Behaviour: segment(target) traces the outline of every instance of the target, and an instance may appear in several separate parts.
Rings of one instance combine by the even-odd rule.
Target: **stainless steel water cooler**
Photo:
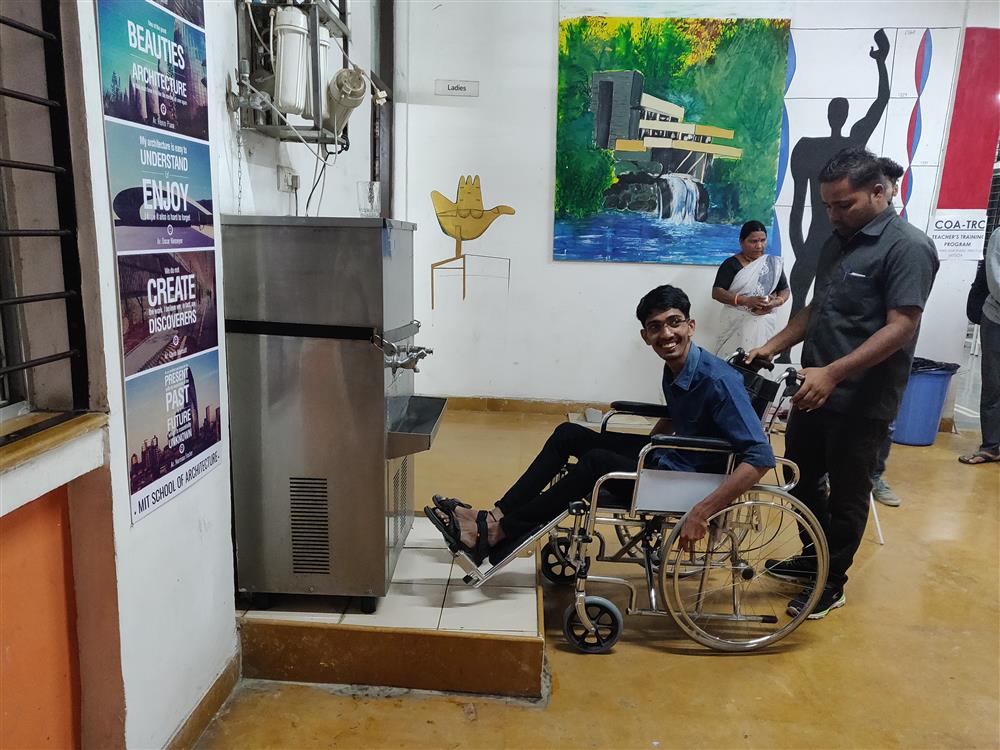
[[[413,344],[420,325],[413,317],[413,224],[390,220],[243,216],[224,216],[222,222],[234,509],[238,588],[247,593],[301,593],[360,596],[369,612],[386,592],[413,518],[413,453],[430,448],[447,400],[413,395],[415,366],[432,351]]]

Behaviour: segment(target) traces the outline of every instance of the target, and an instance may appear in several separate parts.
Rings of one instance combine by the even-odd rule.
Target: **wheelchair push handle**
[[[774,367],[773,363],[763,358],[756,358],[749,362],[746,361],[747,353],[744,349],[738,348],[736,352],[727,360],[728,364],[735,367],[745,369],[755,373],[763,369],[773,371]]]
[[[788,398],[794,396],[798,391],[803,381],[803,377],[795,368],[789,367],[785,371],[781,379],[786,384],[782,398]]]

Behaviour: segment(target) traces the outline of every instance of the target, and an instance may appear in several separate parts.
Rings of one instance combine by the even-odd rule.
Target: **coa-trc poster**
[[[208,122],[204,16],[202,0],[98,0],[97,6],[107,161],[117,266],[125,384],[125,413],[132,523],[141,519],[222,463],[216,260]]]

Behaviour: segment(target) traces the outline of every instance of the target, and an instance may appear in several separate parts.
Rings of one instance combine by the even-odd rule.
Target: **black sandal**
[[[489,550],[487,520],[488,512],[483,510],[479,511],[476,518],[477,532],[477,539],[475,545],[471,547],[461,542],[461,533],[459,525],[452,509],[447,509],[424,506],[424,513],[442,534],[450,550],[454,553],[462,552],[468,555],[477,567],[489,556]],[[447,515],[447,523],[441,519],[436,510]]]
[[[432,502],[435,507],[447,512],[452,511],[456,508],[459,507],[467,509],[471,509],[472,506],[454,498],[446,498],[440,495],[434,495],[432,498]]]

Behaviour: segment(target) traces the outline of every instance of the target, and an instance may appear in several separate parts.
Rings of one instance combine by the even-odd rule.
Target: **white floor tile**
[[[324,596],[300,594],[272,594],[271,605],[269,609],[248,609],[243,616],[248,619],[284,620],[306,622],[339,623],[349,601],[347,597]]]
[[[443,549],[417,548],[408,548],[401,552],[392,578],[394,583],[411,583],[445,585],[449,580],[451,572],[453,557],[450,551]]]
[[[343,612],[300,612],[284,610],[250,610],[244,616],[244,620],[277,620],[293,622],[304,622],[338,624],[343,617]]]
[[[494,587],[475,589],[467,586],[449,585],[440,624],[440,629],[485,631],[502,630],[537,634],[537,604],[535,587]]]
[[[518,558],[512,561],[485,584],[484,588],[500,586],[507,587],[529,587],[534,589],[536,585],[535,562],[534,556]],[[451,576],[453,586],[466,586],[462,581],[465,574],[460,565],[453,565]]]
[[[447,549],[447,545],[441,534],[428,518],[421,513],[414,520],[413,526],[407,536],[405,543],[405,548],[424,548]]]
[[[358,626],[411,628],[433,630],[437,628],[446,589],[445,585],[432,585],[409,583],[392,583],[386,597],[380,599],[375,613],[368,615],[356,612],[354,605],[343,617],[341,624]]]
[[[476,630],[474,631],[466,629],[448,629],[442,628],[439,632],[451,632],[474,633],[478,635],[492,635],[523,638],[537,638],[537,633],[533,631],[514,631],[492,630]]]

